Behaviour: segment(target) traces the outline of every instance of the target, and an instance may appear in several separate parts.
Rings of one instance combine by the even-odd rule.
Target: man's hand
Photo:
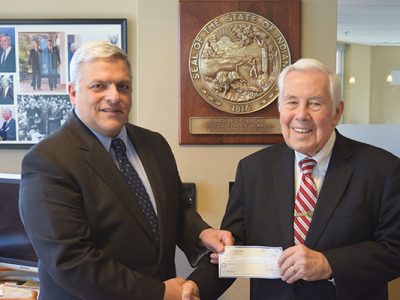
[[[215,264],[218,263],[218,253],[224,252],[224,247],[233,245],[234,239],[230,231],[223,230],[219,230],[211,228],[207,228],[200,233],[199,238],[201,246],[205,247],[213,252],[210,256],[211,262]]]
[[[185,284],[185,279],[181,277],[176,277],[178,278],[174,278],[164,281],[165,289],[164,297],[163,300],[180,300],[182,297],[182,289],[184,282]]]
[[[296,245],[285,250],[282,254],[278,261],[278,265],[282,276],[282,280],[290,284],[302,279],[308,281],[313,281],[327,279],[331,276],[332,270],[328,261],[322,253],[312,250],[303,245]]]
[[[182,300],[200,300],[199,288],[198,287],[196,283],[190,280],[188,280],[183,284],[182,295]]]

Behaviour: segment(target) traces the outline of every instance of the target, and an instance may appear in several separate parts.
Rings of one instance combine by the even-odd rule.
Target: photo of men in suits
[[[0,129],[0,140],[3,141],[15,141],[16,139],[16,122],[14,118],[13,117],[13,113],[11,108],[9,107],[2,107],[1,110],[1,115],[3,120],[2,125]]]
[[[66,83],[67,77],[63,75],[67,70],[63,59],[65,48],[64,50],[63,41],[65,36],[63,32],[19,32],[18,37],[20,41],[18,45],[19,65],[19,92],[26,94],[48,94],[49,92],[62,93],[66,92]]]
[[[13,83],[13,75],[8,76],[4,75],[0,77],[0,104],[14,104],[14,100]]]
[[[278,102],[280,121],[284,142],[263,149],[241,160],[237,167],[236,178],[231,190],[221,228],[232,232],[237,245],[250,245],[274,247],[282,247],[283,251],[277,262],[281,278],[273,279],[250,278],[250,300],[326,300],[330,299],[351,300],[388,300],[388,282],[400,277],[400,158],[386,151],[342,136],[336,128],[345,107],[340,97],[340,84],[337,76],[318,61],[306,58],[286,67],[281,73],[278,80],[279,94]],[[234,279],[218,279],[218,268],[204,259],[189,278],[198,284],[192,287],[193,293],[199,293],[202,300],[216,299],[232,284]]]
[[[23,159],[20,190],[20,212],[25,228],[39,259],[40,299],[89,300],[133,300],[168,300],[181,299],[184,289],[190,282],[176,276],[175,259],[176,246],[180,247],[194,266],[209,249],[215,252],[222,252],[225,245],[231,245],[233,241],[230,232],[211,229],[193,208],[182,184],[173,153],[165,138],[156,132],[128,123],[128,117],[132,104],[132,76],[130,63],[125,52],[117,46],[107,42],[89,42],[81,45],[72,57],[68,89],[73,111],[67,121],[56,131],[30,149]]]
[[[42,95],[44,94],[36,95],[29,94],[27,95],[19,95],[17,100],[18,104],[18,127],[19,141],[32,141],[35,139],[41,140],[61,127],[68,117],[71,111],[71,105],[68,95]]]
[[[0,31],[0,72],[16,72],[15,50],[15,49],[11,44],[11,39],[9,34],[3,32],[2,34]]]

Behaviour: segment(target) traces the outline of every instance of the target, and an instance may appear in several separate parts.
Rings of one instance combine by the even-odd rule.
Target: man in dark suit
[[[15,51],[14,47],[11,46],[11,43],[9,34],[5,33],[0,33],[0,49],[1,47],[0,56],[0,72],[16,72]]]
[[[15,120],[12,116],[12,112],[11,108],[7,107],[5,107],[1,109],[1,111],[3,122],[2,126],[0,129],[0,139],[3,141],[15,141],[16,139],[16,124]]]
[[[59,73],[58,69],[61,62],[60,55],[60,53],[58,47],[53,45],[53,42],[50,38],[47,42],[47,48],[44,49],[43,54],[44,59],[47,66],[48,78],[48,82],[50,90],[56,89],[57,87],[57,82],[59,74]]]
[[[14,104],[13,87],[11,83],[10,85],[10,78],[7,76],[1,76],[1,80],[0,85],[1,83],[0,90],[0,104]]]
[[[309,300],[336,299],[383,300],[388,298],[387,283],[400,276],[400,162],[399,158],[381,149],[346,138],[335,129],[343,112],[343,103],[340,98],[339,83],[335,75],[320,63],[311,59],[302,59],[284,69],[279,78],[279,98],[280,122],[285,143],[266,148],[251,155],[240,161],[221,227],[232,232],[237,244],[282,247],[284,251],[277,262],[281,275],[281,279],[250,279],[250,298],[254,300],[278,299]],[[218,279],[216,267],[203,260],[197,270],[190,277],[199,287],[202,300],[215,299],[234,281],[229,279]],[[298,165],[304,158],[316,165],[309,176],[303,175]],[[316,206],[307,200],[316,198]],[[197,287],[192,285],[192,292],[198,292]]]
[[[131,299],[142,300],[181,299],[182,288],[185,283],[183,278],[177,278],[174,261],[176,244],[182,249],[192,264],[197,262],[205,248],[222,251],[225,244],[232,244],[232,237],[229,232],[216,230],[209,227],[191,206],[181,182],[173,154],[166,140],[158,133],[126,123],[131,106],[132,81],[130,64],[125,53],[118,47],[105,42],[91,42],[80,46],[71,62],[71,82],[68,87],[70,97],[74,110],[70,118],[60,129],[32,148],[23,159],[20,192],[20,212],[28,235],[39,258],[40,299],[89,300]],[[119,151],[126,147],[126,154]]]
[[[40,90],[41,88],[41,60],[42,50],[40,49],[39,42],[38,40],[33,40],[33,47],[34,48],[30,49],[29,55],[28,62],[31,67],[32,73],[32,78],[31,85],[34,90]]]

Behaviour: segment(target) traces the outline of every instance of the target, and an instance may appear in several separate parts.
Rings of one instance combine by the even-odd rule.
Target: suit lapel
[[[78,146],[84,153],[86,162],[98,175],[104,182],[115,194],[117,199],[122,202],[133,217],[152,240],[157,244],[153,235],[149,224],[133,194],[130,190],[118,168],[110,158],[109,154],[93,134],[74,114],[70,119],[69,126],[71,126],[75,136],[79,135]],[[77,130],[76,127],[80,127]]]
[[[322,234],[343,194],[353,172],[353,167],[347,163],[347,159],[351,155],[351,151],[348,147],[343,137],[336,132],[337,136],[327,171],[324,180],[317,202],[314,215],[304,244],[314,250]]]
[[[293,222],[294,200],[294,165],[293,167],[294,159],[294,152],[287,147],[286,147],[282,154],[281,158],[277,160],[273,167],[275,198],[277,210],[279,218],[280,226],[282,230],[284,244],[284,248],[286,248],[293,245]]]

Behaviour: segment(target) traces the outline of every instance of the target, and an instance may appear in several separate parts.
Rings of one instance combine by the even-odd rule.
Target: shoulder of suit
[[[378,163],[385,161],[392,162],[400,159],[392,153],[386,150],[376,146],[349,138],[339,134],[338,133],[336,142],[334,147],[338,150],[342,152],[347,150],[349,157],[356,160],[360,159],[368,163]]]
[[[275,160],[279,157],[280,157],[286,153],[291,152],[293,152],[284,142],[272,145],[269,145],[249,155],[242,160],[253,160],[266,159]]]
[[[162,137],[162,136],[159,132],[153,131],[149,129],[142,127],[129,123],[127,123],[126,126],[127,131],[135,134],[135,135],[137,134],[145,136],[157,136]]]
[[[170,149],[167,151],[171,151],[171,148],[168,142],[164,136],[158,132],[154,131],[135,125],[131,124],[127,124],[126,127],[128,136],[133,142],[146,144],[147,145],[159,150],[164,149]]]

